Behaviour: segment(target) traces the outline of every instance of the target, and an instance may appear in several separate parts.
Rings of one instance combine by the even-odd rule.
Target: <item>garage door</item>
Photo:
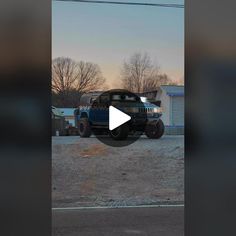
[[[184,97],[172,97],[172,121],[173,125],[178,126],[183,126],[184,124]]]

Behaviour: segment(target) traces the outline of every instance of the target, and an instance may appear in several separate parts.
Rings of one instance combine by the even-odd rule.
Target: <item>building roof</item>
[[[59,116],[63,117],[63,114],[60,109],[53,106],[52,107],[52,112],[55,116]]]
[[[167,95],[172,96],[184,96],[184,86],[182,85],[163,85],[162,84],[161,89],[165,91]]]
[[[66,116],[74,116],[74,110],[77,108],[59,108],[62,113],[63,111],[63,115]]]

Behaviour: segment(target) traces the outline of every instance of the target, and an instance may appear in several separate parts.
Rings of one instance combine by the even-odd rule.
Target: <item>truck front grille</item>
[[[142,113],[153,113],[154,111],[154,109],[152,108],[139,108],[139,112]]]

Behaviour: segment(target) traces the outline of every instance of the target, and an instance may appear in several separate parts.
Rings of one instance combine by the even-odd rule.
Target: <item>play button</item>
[[[129,91],[122,89],[115,89],[107,91],[101,93],[97,92],[91,93],[85,96],[81,101],[82,108],[88,109],[88,104],[92,103],[89,109],[89,117],[93,125],[91,130],[98,140],[105,144],[109,146],[116,147],[122,147],[130,145],[139,139],[144,132],[146,126],[147,116],[147,110],[144,104],[138,95]]]
[[[111,131],[115,129],[125,123],[129,121],[130,119],[131,121],[131,117],[118,109],[112,106],[109,106],[109,130]]]

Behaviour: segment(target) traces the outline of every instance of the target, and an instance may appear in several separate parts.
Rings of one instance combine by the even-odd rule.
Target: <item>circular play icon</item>
[[[120,89],[115,89],[100,93],[90,93],[83,96],[82,95],[80,107],[76,111],[78,119],[78,128],[81,137],[89,137],[92,133],[102,142],[107,145],[115,147],[121,147],[129,145],[136,141],[139,137],[145,133],[150,138],[160,138],[164,132],[164,125],[160,119],[161,113],[159,107],[153,104],[147,102],[143,102],[139,96],[126,90]]]

